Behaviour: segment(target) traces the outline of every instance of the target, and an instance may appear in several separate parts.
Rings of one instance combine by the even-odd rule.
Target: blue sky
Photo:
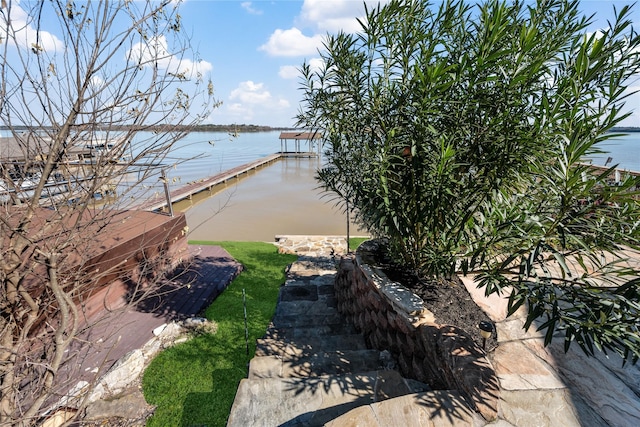
[[[223,101],[223,105],[211,114],[210,121],[214,123],[247,123],[276,126],[293,126],[301,97],[300,82],[295,71],[305,60],[311,61],[315,58],[323,36],[340,29],[354,30],[358,28],[355,18],[363,15],[364,8],[362,0],[250,1],[188,0],[181,5],[181,14],[185,28],[193,31],[193,42],[203,59],[212,65],[211,74],[218,98]],[[587,14],[595,13],[599,22],[603,23],[612,17],[613,4],[619,7],[625,2],[601,1],[583,1],[580,8]],[[627,125],[640,126],[640,111],[626,121]],[[640,110],[640,97],[633,97],[627,105]],[[635,28],[640,27],[640,7],[636,7],[634,14],[638,17],[635,22]]]
[[[223,101],[223,105],[212,113],[209,120],[214,123],[247,123],[276,126],[293,126],[301,95],[297,70],[305,60],[310,61],[317,57],[317,51],[325,34],[341,29],[354,30],[358,28],[355,17],[363,15],[363,2],[358,0],[255,1],[188,0],[181,5],[181,14],[184,27],[193,31],[193,42],[202,59],[212,64],[211,74],[218,98]]]
[[[323,37],[338,30],[355,31],[359,28],[355,17],[363,17],[363,0],[182,0],[180,7],[182,29],[190,36],[192,44],[199,54],[201,69],[209,73],[214,85],[216,96],[223,104],[208,117],[207,122],[217,124],[250,124],[293,127],[302,96],[297,70],[305,60],[312,63],[317,60]],[[591,30],[595,31],[612,17],[613,5],[622,6],[625,2],[583,0],[580,7],[587,14],[596,14],[596,23]],[[636,95],[627,102],[627,106],[637,111],[632,116],[622,124],[640,127],[640,95]],[[635,28],[640,29],[640,5],[634,10]],[[640,80],[632,83],[634,90],[640,90]],[[378,0],[366,0],[370,4],[378,3]],[[13,0],[13,5],[20,5],[20,1]],[[14,18],[18,16],[16,7]]]

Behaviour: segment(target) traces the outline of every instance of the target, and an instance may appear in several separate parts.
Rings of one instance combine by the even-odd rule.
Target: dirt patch
[[[473,300],[466,288],[459,278],[455,276],[450,279],[435,279],[427,277],[423,277],[399,264],[393,262],[389,256],[386,244],[378,239],[364,243],[358,251],[365,262],[375,265],[383,271],[391,281],[400,283],[422,299],[426,308],[435,314],[437,324],[446,324],[456,326],[467,332],[482,349],[484,339],[480,335],[479,322],[488,322],[493,325],[490,319]],[[486,340],[486,347],[487,353],[498,346],[494,326],[494,332],[490,338]]]

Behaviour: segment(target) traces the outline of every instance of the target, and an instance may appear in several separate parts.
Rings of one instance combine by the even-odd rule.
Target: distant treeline
[[[160,125],[154,126],[138,127],[138,130],[145,131],[165,131],[169,130],[174,131],[205,132],[222,132],[239,133],[258,132],[279,131],[290,130],[293,128],[283,127],[273,127],[261,125],[245,124],[217,125],[219,124],[204,124],[206,125],[188,126],[182,126]],[[130,126],[98,126],[96,130],[131,130]],[[0,130],[28,131],[34,129],[27,126],[15,126],[11,128],[0,125]],[[51,129],[46,127],[41,127],[41,129]]]
[[[613,129],[612,127],[612,132],[640,132],[640,127],[614,127]]]
[[[290,130],[293,128],[281,127],[272,127],[268,126],[247,124],[231,125],[220,125],[209,124],[205,125],[200,125],[191,127],[191,131],[198,132],[235,132],[239,133],[246,132],[258,132],[279,131]]]
[[[258,132],[281,131],[293,130],[295,128],[285,127],[274,127],[261,125],[245,124],[232,124],[228,125],[212,124],[204,124],[206,125],[188,126],[176,126],[164,125],[140,127],[139,130],[148,131],[164,131],[171,130],[178,131],[201,132],[220,132],[239,133]],[[640,127],[615,127],[610,130],[613,132],[640,132]],[[129,130],[131,127],[121,126],[114,126],[110,127],[100,126],[97,130]],[[13,131],[26,131],[33,129],[27,126],[14,126]],[[5,131],[12,128],[0,125],[0,129]]]

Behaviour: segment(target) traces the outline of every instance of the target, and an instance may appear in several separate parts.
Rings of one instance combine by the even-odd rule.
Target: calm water
[[[218,194],[196,203],[186,210],[191,239],[222,240],[248,240],[271,241],[279,234],[301,234],[346,235],[346,216],[319,190],[313,176],[319,164],[319,159],[290,159],[281,161],[258,171],[230,185]],[[175,153],[176,159],[205,154],[207,156],[179,165],[170,171],[170,178],[175,178],[173,185],[175,189],[184,183],[203,178],[268,155],[280,150],[279,132],[239,134],[237,138],[231,138],[225,133],[192,133],[181,142]],[[592,158],[594,164],[602,165],[612,156],[612,164],[619,164],[621,168],[640,171],[640,133],[630,133],[603,146],[609,153]],[[352,225],[351,234],[364,234]]]
[[[274,241],[274,236],[283,234],[326,235],[346,235],[347,217],[319,188],[313,176],[320,165],[320,159],[299,158],[282,160],[229,184],[226,188],[211,197],[199,201],[186,209],[185,213],[190,230],[189,239],[198,240]],[[207,156],[178,165],[170,171],[170,182],[175,178],[178,182],[172,184],[176,189],[184,183],[207,177],[271,154],[281,150],[279,132],[241,134],[233,139],[223,133],[192,133],[182,142],[176,151],[176,157],[192,157],[206,152]],[[351,235],[361,234],[352,223]],[[293,141],[289,141],[289,150]],[[305,143],[302,148],[308,149]]]
[[[183,183],[207,177],[231,168],[274,153],[280,150],[279,131],[269,132],[239,134],[236,138],[231,138],[228,134],[215,132],[209,133],[192,133],[178,144],[173,157],[177,159],[198,156],[204,156],[180,165],[170,171],[171,176]],[[640,172],[640,132],[635,132],[608,142],[601,147],[609,153],[593,157],[593,164],[604,165],[608,157],[612,158],[611,164],[619,164],[621,168]],[[289,149],[293,144],[289,142]],[[303,149],[307,148],[305,143]]]
[[[632,132],[627,135],[617,138],[602,144],[602,148],[609,153],[595,157],[593,163],[599,165],[604,165],[609,156],[612,160],[609,166],[618,164],[620,168],[633,171],[640,171],[640,132]]]
[[[331,201],[319,191],[313,176],[319,164],[317,159],[292,159],[278,162],[230,185],[220,193],[192,205],[185,211],[193,239],[222,240],[249,240],[272,241],[276,234],[303,234],[346,235],[346,217]],[[168,171],[171,188],[175,189],[189,182],[208,177],[229,169],[280,151],[279,131],[256,133],[242,133],[232,139],[227,133],[211,132],[194,132],[178,143],[172,156],[173,160],[200,157],[177,165]],[[593,164],[604,165],[608,157],[612,158],[611,165],[618,164],[623,169],[640,171],[640,131],[608,142],[603,148],[610,152],[593,158]],[[352,227],[351,235],[364,233]],[[165,163],[173,163],[170,157]]]
[[[346,235],[346,216],[319,190],[313,176],[318,165],[318,159],[285,159],[268,166],[229,186],[218,194],[201,201],[185,212],[190,229],[190,239],[256,241],[273,241],[276,235],[288,234],[299,235]],[[352,224],[351,235],[357,231]]]

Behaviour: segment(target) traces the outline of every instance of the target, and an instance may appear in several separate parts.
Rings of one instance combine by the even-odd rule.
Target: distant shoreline
[[[289,127],[274,127],[262,125],[244,124],[230,124],[226,125],[214,124],[203,124],[205,125],[185,126],[170,126],[164,125],[140,127],[136,130],[145,131],[162,131],[171,128],[171,130],[178,130],[192,132],[224,132],[239,133],[285,131],[295,130],[297,128]],[[613,127],[610,132],[626,132],[633,133],[640,132],[640,127]],[[25,126],[16,126],[12,127],[0,126],[0,131],[5,131],[13,129],[17,131],[24,131],[31,130],[33,127]],[[128,126],[113,126],[108,128],[111,130],[130,130],[134,128]],[[106,130],[108,127],[98,127],[98,130]]]
[[[611,129],[611,132],[640,132],[640,127],[615,127]]]
[[[137,129],[142,132],[163,131],[171,129],[172,131],[197,132],[225,132],[234,134],[245,133],[271,132],[280,131],[292,131],[297,129],[290,127],[276,127],[257,125],[251,125],[243,124],[237,125],[233,124],[229,125],[218,125],[206,124],[208,125],[186,126],[174,126],[170,127],[165,125],[161,126],[142,126]],[[640,127],[630,126],[611,127],[610,133],[636,133],[640,132]],[[0,131],[7,131],[12,129],[15,131],[27,131],[33,129],[28,126],[13,126],[12,128],[5,126],[0,126]],[[132,126],[113,126],[108,129],[114,131],[123,130],[132,130]],[[106,127],[98,127],[98,130],[106,130]],[[51,128],[41,127],[44,129],[49,129]]]
[[[261,132],[282,131],[293,130],[296,128],[286,127],[276,127],[248,124],[233,124],[229,125],[207,124],[202,125],[188,126],[187,125],[173,126],[164,125],[150,126],[142,126],[135,128],[131,126],[114,126],[109,127],[103,126],[99,126],[95,129],[101,131],[109,129],[115,131],[122,130],[157,131],[163,131],[169,129],[173,131],[204,132],[232,132],[236,133],[245,132]],[[26,131],[34,129],[28,126],[16,126],[10,127],[4,126],[0,126],[0,131],[7,131],[12,129],[16,131]],[[51,129],[51,127],[39,127],[42,129]]]

